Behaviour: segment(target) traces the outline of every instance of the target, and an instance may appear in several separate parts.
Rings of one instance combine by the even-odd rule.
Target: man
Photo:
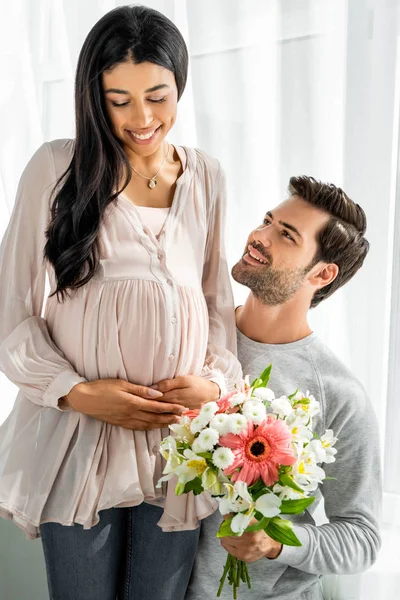
[[[273,364],[270,387],[277,395],[293,393],[299,387],[303,392],[310,391],[320,403],[321,411],[314,421],[314,427],[320,435],[330,427],[338,438],[336,462],[323,465],[328,478],[316,493],[316,500],[304,515],[292,517],[295,533],[302,543],[301,547],[282,546],[262,531],[218,540],[215,535],[222,518],[218,512],[202,522],[198,554],[186,600],[214,599],[226,557],[224,550],[249,563],[252,590],[242,583],[239,592],[240,600],[319,600],[323,598],[319,576],[325,574],[354,573],[367,569],[375,560],[380,546],[378,519],[381,495],[380,462],[377,422],[371,405],[363,388],[353,375],[315,335],[308,324],[307,313],[349,280],[363,264],[370,245],[365,238],[366,220],[363,210],[335,186],[321,183],[309,177],[293,177],[290,181],[288,199],[265,215],[264,222],[250,234],[242,257],[232,270],[233,278],[251,290],[243,307],[237,309],[238,356],[245,374],[255,379],[269,363]],[[318,526],[314,523],[313,512],[323,496],[328,523]],[[226,583],[221,599],[231,600],[232,590]]]

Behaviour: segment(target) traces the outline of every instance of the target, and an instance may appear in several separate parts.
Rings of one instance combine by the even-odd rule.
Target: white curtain
[[[200,147],[218,157],[226,170],[229,190],[228,253],[231,264],[237,260],[249,231],[259,222],[264,212],[283,199],[290,175],[307,174],[342,186],[367,212],[371,250],[365,265],[353,281],[310,314],[314,329],[362,381],[374,403],[380,424],[385,466],[384,544],[378,563],[363,576],[331,577],[325,580],[326,600],[390,600],[400,586],[400,444],[399,440],[400,410],[396,392],[400,389],[400,243],[400,185],[398,178],[400,91],[400,0],[156,0],[141,2],[166,14],[178,25],[188,42],[191,59],[188,87],[180,104],[179,119],[170,141]],[[43,140],[73,136],[73,74],[82,41],[94,22],[112,7],[126,3],[107,0],[15,0],[8,4],[3,0],[0,5],[0,45],[2,70],[0,104],[0,238],[11,213],[18,177],[31,154]],[[0,421],[5,419],[12,405],[16,390],[2,377],[0,381]],[[246,289],[234,287],[237,303],[244,300]]]

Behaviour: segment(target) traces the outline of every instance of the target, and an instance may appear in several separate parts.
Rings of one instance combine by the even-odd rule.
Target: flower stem
[[[226,579],[228,576],[228,581],[232,588],[233,599],[237,600],[237,594],[241,581],[247,584],[248,588],[251,589],[250,577],[248,571],[247,563],[237,559],[228,553],[227,559],[224,568],[217,594],[217,598],[221,596],[222,590]]]

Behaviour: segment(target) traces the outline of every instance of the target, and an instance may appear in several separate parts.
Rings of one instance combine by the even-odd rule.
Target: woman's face
[[[114,135],[121,141],[127,153],[133,152],[141,156],[149,156],[158,150],[168,132],[175,122],[177,111],[177,90],[174,74],[170,71],[158,65],[148,62],[137,64],[130,62],[120,63],[110,70],[102,73],[102,82],[106,106]]]

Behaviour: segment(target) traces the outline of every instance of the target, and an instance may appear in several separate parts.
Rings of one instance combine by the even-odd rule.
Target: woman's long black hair
[[[128,160],[118,139],[113,135],[106,111],[102,83],[102,72],[130,59],[135,63],[152,62],[174,72],[179,99],[187,82],[188,54],[184,39],[174,24],[161,13],[143,6],[124,6],[112,10],[99,20],[89,33],[79,54],[75,85],[76,136],[73,156],[70,165],[55,185],[51,217],[44,254],[54,267],[57,284],[54,294],[63,300],[69,292],[86,284],[94,276],[98,262],[97,238],[105,209],[129,183],[131,175]],[[126,176],[121,189],[116,189],[124,172]]]

